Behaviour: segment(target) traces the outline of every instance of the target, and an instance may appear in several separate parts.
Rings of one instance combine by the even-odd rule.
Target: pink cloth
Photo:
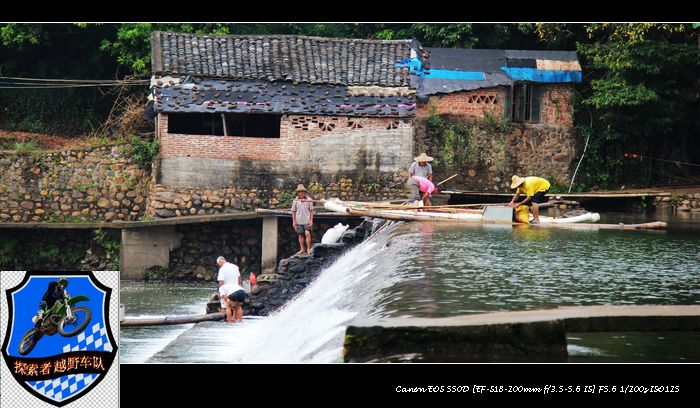
[[[419,176],[412,176],[412,178],[417,180],[419,183],[419,190],[424,193],[432,194],[435,190],[435,185],[429,180],[423,177]]]

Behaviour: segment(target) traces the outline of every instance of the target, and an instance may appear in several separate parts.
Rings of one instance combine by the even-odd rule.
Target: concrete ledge
[[[97,222],[61,223],[35,222],[14,223],[0,222],[0,228],[15,229],[128,229],[150,227],[210,222],[225,221],[241,219],[262,218],[262,216],[254,212],[239,212],[237,213],[209,214],[210,215],[193,215],[161,219],[146,221],[131,221]]]
[[[700,305],[660,306],[635,305],[631,306],[593,306],[573,307],[528,311],[489,313],[442,318],[401,318],[367,319],[353,321],[346,330],[345,347],[345,362],[383,361],[391,356],[420,355],[420,361],[449,362],[485,361],[496,356],[538,356],[551,357],[550,361],[564,361],[567,354],[566,332],[611,331],[700,331]]]

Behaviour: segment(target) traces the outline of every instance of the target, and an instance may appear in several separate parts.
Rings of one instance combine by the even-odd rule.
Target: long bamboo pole
[[[460,173],[456,173],[458,174],[455,174],[444,180],[436,184],[436,186],[438,186],[450,180],[458,175]]]
[[[223,313],[210,313],[212,314],[198,315],[165,317],[161,318],[139,319],[125,319],[120,322],[120,327],[134,327],[160,325],[171,325],[195,323],[205,321],[216,321],[224,319],[227,316]]]

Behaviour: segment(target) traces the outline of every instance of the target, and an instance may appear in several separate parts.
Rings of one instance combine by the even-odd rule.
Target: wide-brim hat
[[[295,191],[296,192],[302,191],[306,192],[307,191],[303,184],[299,184]]]
[[[414,160],[418,162],[428,162],[433,161],[433,158],[429,156],[428,157],[425,152],[420,155],[416,157],[414,157]]]
[[[525,178],[520,177],[516,175],[515,174],[512,178],[511,188],[515,188],[519,186],[525,182]]]

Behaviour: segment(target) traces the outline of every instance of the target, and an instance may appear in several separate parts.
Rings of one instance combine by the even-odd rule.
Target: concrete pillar
[[[275,274],[276,262],[278,251],[278,217],[270,216],[263,217],[262,228],[262,259],[261,270],[262,274]]]
[[[120,258],[120,278],[127,280],[141,280],[145,278],[146,269],[155,266],[159,266],[165,268],[169,268],[170,255],[170,251],[179,247],[183,234],[175,232],[175,226],[161,226],[159,227],[150,227],[134,229],[122,229],[122,240]]]

